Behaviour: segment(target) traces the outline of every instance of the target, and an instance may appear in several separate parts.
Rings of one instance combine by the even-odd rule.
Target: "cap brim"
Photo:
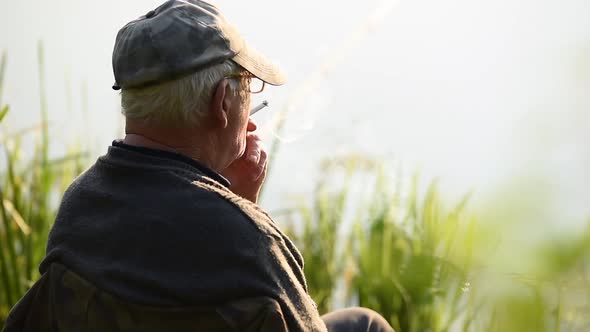
[[[286,77],[282,70],[275,64],[256,50],[246,44],[238,54],[233,57],[234,61],[243,67],[255,76],[267,83],[276,86],[284,84],[286,81]]]

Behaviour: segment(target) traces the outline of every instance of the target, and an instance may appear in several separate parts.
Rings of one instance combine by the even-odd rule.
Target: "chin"
[[[245,153],[245,149],[243,149],[236,155],[236,159],[239,159],[243,157]]]
[[[244,154],[245,153],[245,149],[240,149],[239,151],[234,154],[232,159],[230,163],[230,164],[241,158]]]
[[[236,158],[237,159],[241,158],[245,153],[246,151],[246,144],[245,139],[243,143],[239,145],[239,149]]]

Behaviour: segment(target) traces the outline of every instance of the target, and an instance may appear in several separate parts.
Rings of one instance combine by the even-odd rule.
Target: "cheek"
[[[238,137],[237,135],[236,145],[239,151],[240,156],[243,154],[246,148],[247,142],[246,138],[247,136],[247,131],[244,129],[246,128],[240,128],[240,131]]]
[[[236,143],[236,159],[237,159],[243,156],[246,150],[246,141],[245,136],[242,140],[240,137]]]
[[[235,147],[239,156],[242,156],[246,149],[246,139],[248,131],[247,131],[249,120],[249,110],[246,103],[243,105],[239,105],[241,106],[239,110],[237,110],[238,114],[236,114],[234,125],[234,129],[233,133],[237,136],[234,137],[235,141]]]

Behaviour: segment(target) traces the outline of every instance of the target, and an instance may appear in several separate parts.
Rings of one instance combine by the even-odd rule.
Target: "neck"
[[[161,128],[156,129],[143,127],[139,128],[128,123],[126,126],[126,135],[123,141],[126,144],[174,152],[187,156],[195,160],[216,171],[221,171],[223,163],[215,157],[216,145],[216,140],[210,135],[194,135],[195,129],[191,130],[176,128],[165,129]]]

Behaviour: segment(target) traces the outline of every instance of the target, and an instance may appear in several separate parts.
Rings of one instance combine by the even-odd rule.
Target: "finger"
[[[266,170],[267,166],[267,162],[268,160],[266,151],[263,149],[261,151],[259,163],[257,164],[255,172],[252,173],[252,180],[254,181],[258,180],[261,176],[263,176]]]
[[[260,159],[258,164],[260,168],[263,168],[265,166],[267,159],[268,156],[266,151],[262,146],[261,148]]]
[[[248,133],[246,138],[251,141],[254,142],[258,143],[262,141],[261,137],[258,135],[254,133]]]
[[[248,136],[247,139],[246,153],[245,153],[247,161],[255,165],[259,164],[262,147],[262,142],[258,136],[253,134]]]
[[[246,157],[247,161],[253,165],[257,165],[259,162],[261,153],[261,149],[257,146],[254,146],[249,149],[249,150]]]

